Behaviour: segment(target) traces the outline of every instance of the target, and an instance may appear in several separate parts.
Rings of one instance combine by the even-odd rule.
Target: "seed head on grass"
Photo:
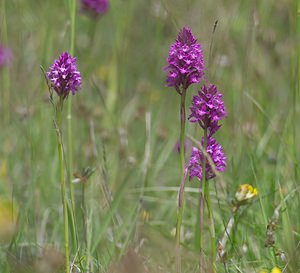
[[[214,178],[216,175],[214,169],[220,172],[224,172],[226,168],[226,157],[223,151],[222,146],[212,137],[208,139],[206,152],[210,157],[214,167],[212,167],[210,161],[206,159],[206,179],[208,180]],[[193,146],[191,157],[188,166],[189,175],[190,179],[197,177],[201,182],[202,178],[202,167],[204,156],[201,150]],[[203,145],[204,139],[202,139],[202,147]]]
[[[77,59],[66,52],[65,52],[60,55],[59,59],[55,60],[47,73],[47,76],[51,83],[51,87],[55,90],[58,95],[66,98],[70,92],[74,95],[78,90],[81,86],[81,75],[77,68]]]
[[[190,106],[191,113],[189,117],[190,122],[197,123],[204,129],[208,129],[209,134],[208,137],[212,135],[220,128],[219,121],[227,116],[226,110],[224,105],[223,96],[219,91],[215,85],[209,84],[208,86],[204,85],[198,93],[199,94],[193,97],[191,108]]]
[[[1,44],[0,46],[0,69],[11,64],[12,58],[12,52],[10,48],[2,46]]]
[[[169,52],[168,61],[168,66],[164,69],[168,71],[167,82],[167,86],[176,88],[177,92],[181,93],[180,89],[187,89],[191,84],[195,83],[199,83],[204,76],[204,71],[205,67],[203,54],[201,45],[199,44],[189,28],[184,27],[180,33],[179,33],[175,43],[171,45]]]
[[[97,16],[101,15],[107,12],[107,11],[109,7],[109,0],[81,0],[82,9],[85,11],[90,12],[94,15]]]

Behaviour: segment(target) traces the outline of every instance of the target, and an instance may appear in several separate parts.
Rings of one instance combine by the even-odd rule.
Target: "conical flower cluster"
[[[51,86],[56,92],[59,96],[67,97],[70,92],[74,95],[78,90],[81,86],[81,75],[77,68],[77,59],[66,52],[64,52],[58,59],[54,61],[54,62],[47,73],[47,76],[51,83]]]
[[[199,44],[189,28],[183,28],[179,34],[175,43],[171,45],[169,52],[168,61],[168,66],[164,69],[168,71],[167,82],[168,87],[174,87],[180,93],[181,88],[186,89],[193,83],[199,83],[204,76],[204,71],[205,67],[204,63],[204,59],[201,45]]]
[[[221,126],[218,122],[227,115],[224,104],[223,96],[214,84],[210,84],[203,86],[196,96],[193,97],[192,104],[190,108],[191,112],[189,119],[192,122],[198,123],[202,129],[206,132],[207,142],[206,152],[210,159],[206,158],[205,165],[205,179],[209,180],[216,176],[216,171],[224,172],[226,168],[226,157],[221,146],[212,136]],[[190,178],[197,177],[201,182],[202,178],[202,167],[204,160],[204,156],[202,151],[195,147],[192,150],[192,154],[188,166]],[[204,138],[202,138],[201,147],[204,145]],[[213,163],[213,167],[211,163]]]
[[[190,108],[191,112],[189,119],[192,122],[197,122],[204,129],[208,128],[209,132],[209,136],[212,135],[220,128],[219,121],[223,119],[227,114],[225,109],[224,102],[222,98],[223,96],[218,90],[216,86],[212,84],[204,85],[198,93],[198,97],[197,95],[193,97],[192,104]]]
[[[203,86],[196,96],[193,97],[192,104],[190,108],[191,112],[189,119],[191,122],[199,124],[206,134],[207,142],[206,152],[211,160],[205,159],[205,168],[206,170],[205,179],[209,180],[216,176],[216,171],[224,172],[226,168],[226,158],[221,145],[211,136],[222,126],[218,123],[227,115],[225,108],[222,94],[220,93],[215,85],[211,84]],[[202,167],[204,160],[203,152],[195,146],[192,150],[192,154],[188,166],[190,179],[193,177],[197,177],[201,182],[202,178]],[[202,148],[204,145],[204,137],[201,143]]]
[[[226,157],[223,151],[222,146],[212,137],[208,139],[207,149],[206,150],[208,155],[211,159],[206,159],[206,179],[213,179],[216,175],[215,170],[220,172],[224,172],[226,168]],[[202,164],[204,159],[202,151],[198,148],[194,147],[192,149],[192,154],[188,166],[190,179],[196,177],[200,180],[202,180]],[[213,162],[214,166],[211,167],[210,160]],[[204,139],[202,139],[202,147],[204,142]]]

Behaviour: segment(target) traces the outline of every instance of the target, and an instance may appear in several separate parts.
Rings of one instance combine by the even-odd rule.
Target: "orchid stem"
[[[202,169],[202,178],[200,184],[200,196],[199,200],[200,220],[200,232],[199,236],[200,254],[201,254],[203,250],[202,247],[202,240],[204,228],[204,220],[203,222],[204,208],[203,195],[206,196],[206,182],[207,184],[206,177],[206,157],[204,153],[202,151],[203,156]],[[206,151],[207,149],[207,144],[208,140],[207,133],[207,129],[204,129],[204,134],[203,151]]]
[[[178,263],[178,272],[181,272],[180,251],[180,238],[182,219],[183,212],[184,192],[184,186],[186,173],[185,170],[185,149],[184,145],[185,139],[185,132],[186,114],[185,107],[186,93],[187,89],[183,89],[181,94],[180,115],[181,124],[180,139],[180,153],[181,173],[182,181],[181,183],[180,190],[178,198],[178,212],[177,216],[176,233],[176,247],[178,255],[177,259]]]
[[[209,184],[207,180],[206,173],[206,161],[207,163],[206,155],[205,153],[201,153],[205,155],[203,156],[202,171],[202,188],[208,211],[208,216],[210,233],[211,245],[211,256],[213,268],[213,272],[215,273],[216,271],[216,262],[215,264],[216,256],[216,252],[215,231],[213,215],[213,214],[211,206],[211,201],[209,188]],[[202,250],[202,241],[201,237],[203,236],[203,210],[202,213],[200,212],[200,217],[202,215],[202,219],[200,219],[200,230],[201,228],[200,235],[200,254]],[[204,130],[204,135],[203,150],[207,152],[208,138],[208,132],[207,128],[205,129]],[[204,206],[201,206],[201,202],[200,204],[200,210],[201,210],[201,207],[204,211]]]
[[[209,183],[206,183],[205,186],[205,197],[207,205],[209,222],[210,233],[211,245],[211,256],[213,267],[213,272],[216,272],[216,242],[215,229],[213,215],[211,204],[211,201],[209,187]]]

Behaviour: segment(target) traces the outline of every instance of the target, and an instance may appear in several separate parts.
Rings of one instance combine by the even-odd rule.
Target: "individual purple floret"
[[[216,86],[212,84],[208,85],[208,86],[204,85],[197,95],[193,97],[192,104],[190,108],[191,112],[189,119],[192,122],[197,122],[204,129],[208,129],[208,136],[210,136],[216,132],[220,127],[221,125],[218,124],[219,121],[224,118],[227,114],[225,108],[223,99],[223,95],[219,92]]]
[[[55,60],[53,64],[49,69],[47,76],[51,83],[52,88],[56,91],[59,96],[67,97],[70,91],[71,91],[73,95],[76,93],[81,86],[81,77],[80,73],[77,69],[77,59],[66,52],[63,52],[59,58],[59,59]]]
[[[226,157],[223,151],[223,150],[222,146],[212,137],[208,139],[207,148],[206,150],[211,159],[214,164],[216,170],[220,172],[224,172],[226,168]],[[202,178],[202,172],[203,154],[199,148],[193,147],[192,152],[192,153],[188,166],[189,176],[191,180],[193,177],[197,177],[201,182]],[[206,161],[206,179],[208,180],[214,178],[216,175],[211,165],[210,164],[208,158]],[[202,139],[202,147],[203,145],[204,139]]]
[[[199,83],[204,76],[204,71],[205,67],[203,54],[201,45],[197,41],[197,40],[193,35],[190,29],[185,27],[178,35],[177,39],[175,43],[171,45],[169,52],[168,62],[168,66],[164,69],[168,71],[167,82],[168,87],[176,87],[177,92],[181,93],[180,88],[187,89],[191,84],[195,83]]]
[[[5,47],[1,45],[0,46],[0,68],[10,65],[12,60],[12,52],[10,48]]]
[[[89,11],[93,13],[95,14],[93,15],[101,15],[105,13],[108,10],[109,6],[109,0],[81,0],[82,8],[84,10]]]

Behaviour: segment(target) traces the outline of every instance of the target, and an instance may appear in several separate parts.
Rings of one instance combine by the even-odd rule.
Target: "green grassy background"
[[[165,84],[166,74],[163,70],[170,46],[183,26],[189,26],[202,45],[208,69],[207,78],[223,92],[228,114],[217,137],[228,157],[228,167],[222,178],[212,182],[216,187],[211,187],[217,238],[221,237],[230,215],[231,202],[239,184],[250,183],[258,187],[259,199],[244,209],[228,248],[227,272],[257,272],[264,268],[270,271],[275,264],[289,272],[300,272],[299,257],[300,230],[299,197],[299,104],[297,58],[296,1],[219,1],[173,0],[129,1],[113,0],[108,13],[97,21],[79,12],[76,15],[75,53],[83,80],[82,90],[73,98],[73,140],[74,172],[88,166],[95,167],[96,171],[85,186],[85,201],[88,224],[88,247],[85,248],[82,220],[82,185],[74,185],[80,248],[72,250],[71,260],[77,257],[76,264],[84,269],[89,262],[94,272],[104,272],[130,249],[136,249],[142,258],[137,258],[133,251],[126,255],[130,261],[141,259],[150,272],[174,272],[174,239],[172,233],[176,223],[177,195],[179,184],[179,155],[174,148],[179,136],[179,95]],[[18,231],[7,254],[7,244],[2,244],[0,272],[32,272],[37,266],[36,259],[56,268],[50,257],[57,261],[63,245],[63,223],[58,174],[57,142],[53,122],[53,111],[48,99],[47,87],[39,65],[47,69],[60,54],[70,48],[70,21],[67,1],[1,0],[0,17],[0,41],[12,48],[14,56],[12,67],[0,71],[1,108],[0,131],[0,191],[2,199],[10,199],[18,209]],[[184,228],[183,245],[184,272],[199,272],[197,250],[193,240],[198,207],[197,180],[187,183],[186,201],[183,223]],[[266,227],[278,205],[281,205],[275,245],[286,253],[286,262],[274,257],[271,251],[265,247]],[[199,139],[201,132],[189,123],[187,133]],[[199,86],[194,86],[188,91],[187,103],[188,107]],[[214,36],[211,57],[209,51],[215,20],[219,22]],[[221,263],[217,272],[226,272]],[[67,108],[62,122],[66,124]]]

